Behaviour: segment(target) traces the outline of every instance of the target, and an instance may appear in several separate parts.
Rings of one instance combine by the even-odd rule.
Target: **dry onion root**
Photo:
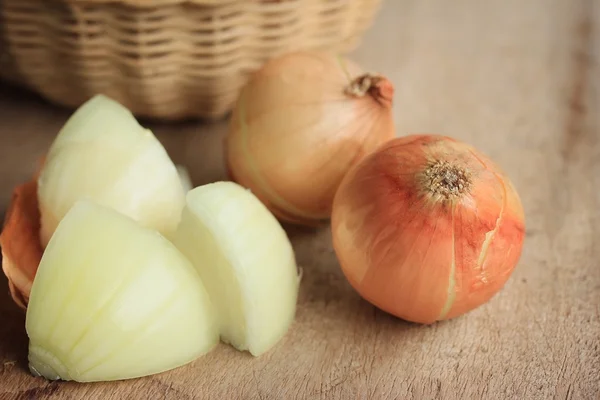
[[[383,143],[394,137],[394,126],[391,107],[394,89],[390,81],[383,76],[367,74],[351,61],[325,53],[304,51],[285,55],[267,62],[242,89],[232,116],[230,131],[226,140],[226,158],[230,175],[238,183],[250,189],[279,219],[302,224],[313,225],[330,217],[333,198],[338,186],[348,169]]]
[[[332,220],[334,248],[347,279],[362,297],[383,310],[406,320],[427,323],[456,317],[485,303],[505,284],[520,258],[524,237],[524,214],[520,198],[507,176],[488,158],[470,146],[447,137],[432,135],[415,135],[393,140],[372,154],[348,173],[335,197]]]

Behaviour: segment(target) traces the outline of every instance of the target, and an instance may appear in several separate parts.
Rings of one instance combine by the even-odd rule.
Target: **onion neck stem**
[[[345,89],[345,94],[355,97],[362,97],[368,94],[380,104],[389,109],[392,105],[394,89],[392,83],[386,78],[382,76],[368,73],[366,73],[354,79],[350,83]]]

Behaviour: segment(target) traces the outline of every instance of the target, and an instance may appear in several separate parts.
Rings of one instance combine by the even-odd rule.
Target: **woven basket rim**
[[[251,1],[249,0],[57,0],[66,3],[84,5],[93,5],[118,4],[136,8],[152,8],[185,4],[204,6],[218,6]]]
[[[308,49],[347,54],[355,48],[378,11],[381,0],[0,0],[0,78],[30,88],[52,102],[75,109],[93,95],[101,92],[124,104],[136,115],[165,120],[178,120],[192,118],[220,119],[230,112],[243,85],[269,58],[288,52]]]

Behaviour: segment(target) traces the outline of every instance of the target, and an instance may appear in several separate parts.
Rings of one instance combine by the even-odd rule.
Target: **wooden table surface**
[[[287,227],[305,273],[295,323],[276,349],[257,359],[220,345],[215,351],[189,365],[155,376],[125,382],[92,384],[52,383],[29,376],[26,367],[27,338],[24,329],[24,314],[10,302],[4,278],[0,283],[0,368],[0,399],[13,399],[471,399],[600,399],[600,3],[592,0],[461,0],[449,1],[387,0],[376,22],[352,57],[365,66],[386,74],[396,86],[394,111],[399,135],[414,132],[442,133],[470,142],[496,160],[512,178],[524,202],[527,220],[526,242],[520,263],[505,288],[485,306],[457,319],[428,326],[410,324],[388,316],[361,300],[344,279],[334,256],[328,227],[317,231]],[[19,91],[0,88],[0,208],[5,208],[13,186],[29,178],[38,160],[70,113]],[[195,185],[225,178],[220,143],[227,126],[223,122],[210,125],[198,123],[150,124],[176,162],[189,166]]]

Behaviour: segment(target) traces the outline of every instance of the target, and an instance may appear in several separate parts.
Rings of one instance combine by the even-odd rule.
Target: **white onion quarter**
[[[286,333],[294,318],[300,279],[298,273],[293,248],[285,232],[277,220],[251,192],[232,182],[218,182],[195,188],[188,193],[180,224],[172,239],[175,244],[195,265],[218,311],[221,339],[239,350],[248,350],[253,356],[259,356],[273,347]]]
[[[218,324],[214,308],[200,278],[191,263],[166,239],[155,231],[142,227],[131,219],[108,208],[86,201],[76,203],[59,224],[45,251],[32,287],[26,319],[26,327],[29,338],[29,363],[32,373],[51,379],[73,380],[82,382],[120,380],[162,372],[188,363],[211,350],[219,341]]]
[[[102,95],[97,95],[80,107],[67,122],[56,137],[48,153],[38,180],[38,195],[41,217],[41,243],[45,246],[62,218],[77,200],[88,199],[116,210],[132,218],[141,224],[167,235],[176,228],[185,199],[185,193],[176,167],[161,144],[150,130],[143,128],[136,120],[130,111],[120,104]]]

